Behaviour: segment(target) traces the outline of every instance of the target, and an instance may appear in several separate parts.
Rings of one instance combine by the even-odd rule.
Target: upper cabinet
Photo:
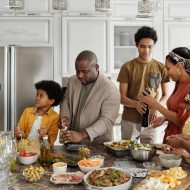
[[[164,16],[165,20],[169,20],[171,19],[178,20],[183,19],[190,18],[190,1],[188,0],[177,0],[179,1],[173,0],[165,0],[164,3]]]
[[[0,0],[0,11],[3,12],[15,12],[13,11],[20,12],[26,11],[29,12],[47,12],[52,9],[51,8],[50,4],[52,3],[52,0]]]
[[[62,70],[63,76],[65,76],[70,75],[75,73],[75,60],[78,54],[82,51],[86,50],[90,50],[94,52],[97,56],[99,65],[100,65],[100,71],[106,73],[110,72],[109,71],[109,63],[110,65],[109,52],[110,47],[109,43],[110,41],[109,26],[110,26],[109,22],[109,18],[105,17],[62,17],[62,66],[63,64]]]
[[[164,3],[164,38],[163,42],[164,50],[164,55],[167,55],[168,52],[177,47],[185,46],[186,47],[190,48],[190,40],[188,37],[190,33],[190,1],[188,0],[165,0]]]
[[[52,46],[53,42],[53,17],[20,17],[16,16],[18,17],[0,17],[0,45],[14,44],[18,45],[33,46]]]
[[[185,22],[186,21],[182,22],[165,22],[164,27],[164,52],[166,56],[168,53],[168,52],[177,47],[186,47],[190,48],[190,40],[189,36],[190,32],[190,22]]]
[[[111,3],[112,15],[113,19],[122,19],[133,18],[137,16],[138,8],[137,0],[112,0]]]

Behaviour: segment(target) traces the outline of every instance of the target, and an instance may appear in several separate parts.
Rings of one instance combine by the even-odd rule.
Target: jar
[[[131,46],[132,44],[131,34],[128,32],[120,32],[120,46]]]

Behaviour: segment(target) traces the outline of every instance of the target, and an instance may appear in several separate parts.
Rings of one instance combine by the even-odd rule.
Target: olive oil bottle
[[[41,165],[45,167],[49,167],[50,163],[50,146],[48,141],[48,137],[46,134],[43,138],[43,140],[41,144],[40,153],[40,159]]]

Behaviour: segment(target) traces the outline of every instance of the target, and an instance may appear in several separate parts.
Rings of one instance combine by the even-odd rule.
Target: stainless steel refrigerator
[[[10,130],[16,126],[23,111],[25,107],[33,106],[34,104],[36,92],[34,85],[37,82],[41,80],[53,80],[54,76],[53,75],[54,66],[53,61],[53,48],[49,47],[19,47],[12,45],[4,47],[0,47],[0,130]]]

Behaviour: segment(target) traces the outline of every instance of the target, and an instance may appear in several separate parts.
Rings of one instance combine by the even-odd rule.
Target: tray
[[[83,173],[79,171],[77,172],[68,172],[61,174],[53,174],[50,179],[51,182],[55,184],[78,184],[82,182],[84,177],[84,173]],[[68,178],[64,178],[64,177],[61,179],[56,181],[53,179],[57,176],[61,176],[62,175],[68,176]],[[80,177],[78,178],[80,179],[76,180],[76,176]],[[74,176],[73,178],[72,180],[72,176]],[[70,180],[72,181],[69,181]]]
[[[114,142],[115,142],[117,141],[113,141],[109,142],[105,142],[104,144],[106,148],[108,151],[109,152],[113,155],[117,157],[128,156],[130,155],[130,153],[129,149],[114,149],[109,146],[111,144]]]

